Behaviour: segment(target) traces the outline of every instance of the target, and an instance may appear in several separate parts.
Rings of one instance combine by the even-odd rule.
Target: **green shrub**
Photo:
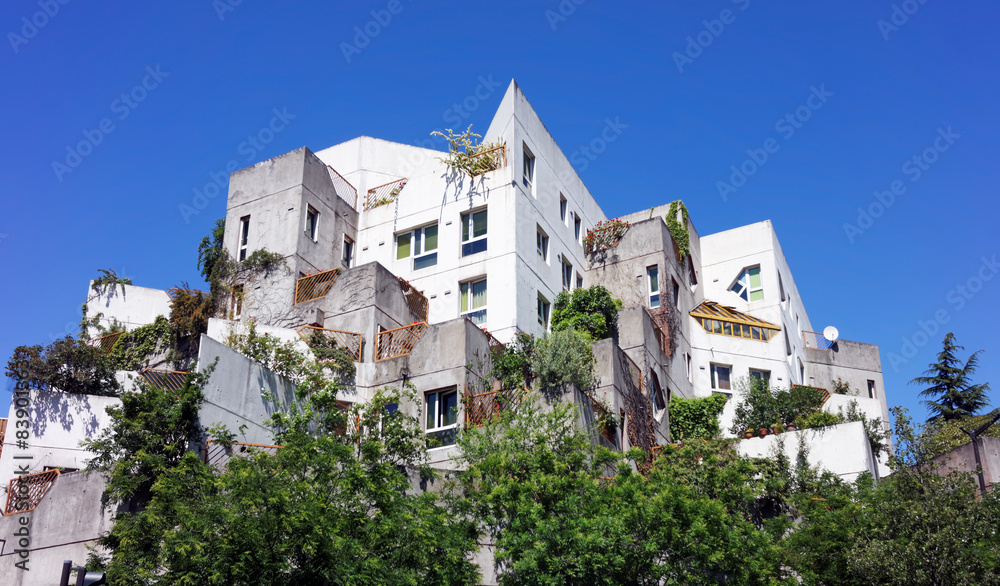
[[[502,388],[509,390],[519,389],[523,386],[528,386],[533,375],[532,364],[535,342],[534,336],[520,331],[512,341],[501,350],[492,352],[493,368],[490,376],[496,380],[500,381]]]
[[[579,288],[570,293],[563,291],[555,298],[551,319],[552,331],[571,329],[585,332],[594,340],[600,340],[611,336],[617,324],[617,313],[622,307],[622,301],[613,298],[608,290],[598,284],[588,288]]]
[[[793,387],[792,389],[770,388],[764,382],[757,379],[744,378],[737,381],[736,388],[741,399],[735,410],[734,422],[729,432],[737,435],[749,428],[769,427],[777,423],[786,424],[796,421],[800,417],[819,410],[822,400],[822,390],[812,387]]]
[[[119,393],[120,388],[115,377],[115,369],[112,362],[101,349],[76,341],[68,336],[54,342],[46,347],[37,346],[20,346],[16,348],[7,365],[6,375],[13,379],[19,388],[37,389],[81,394],[115,396]]]
[[[543,388],[568,384],[573,384],[582,389],[589,389],[593,383],[593,371],[594,361],[590,340],[587,334],[571,329],[554,331],[550,336],[536,340],[531,365],[533,371],[537,377],[539,386]]]
[[[708,397],[689,399],[674,397],[670,400],[669,411],[669,420],[671,437],[674,441],[697,439],[716,439],[720,432],[718,417],[722,412],[726,403],[726,397],[721,394],[714,394]]]
[[[839,415],[823,411],[814,411],[814,412],[802,415],[796,420],[796,424],[799,428],[804,429],[820,428],[839,424],[843,422],[843,418]]]

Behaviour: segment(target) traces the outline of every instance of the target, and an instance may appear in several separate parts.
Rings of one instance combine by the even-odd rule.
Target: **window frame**
[[[560,219],[561,223],[565,226],[567,222],[568,212],[568,201],[562,193],[559,194],[560,200]]]
[[[710,370],[711,388],[715,390],[721,390],[732,391],[732,365],[717,363],[710,363]],[[722,386],[722,381],[718,374],[719,369],[724,369],[726,372],[726,383],[728,386],[724,387]]]
[[[574,212],[573,214],[574,220],[574,237],[577,242],[582,245],[583,234],[582,225],[582,219],[578,214]]]
[[[877,390],[875,380],[867,379],[868,394],[870,399],[877,399]]]
[[[471,280],[462,282],[459,285],[460,293],[459,297],[460,305],[460,316],[465,317],[478,326],[485,324],[488,316],[488,285],[486,277],[482,277]],[[474,300],[474,294],[473,287],[480,283],[484,283],[486,288],[486,303],[479,307],[473,306]],[[463,298],[468,299],[469,307],[464,307]],[[481,318],[477,317],[468,317],[480,313],[482,314]],[[477,323],[476,319],[482,319]]]
[[[659,269],[657,265],[647,267],[646,275],[647,297],[648,306],[652,309],[661,307],[661,292],[659,274]],[[656,289],[653,289],[655,279]]]
[[[238,260],[242,261],[247,258],[250,221],[250,215],[247,215],[240,218],[240,224],[237,244],[238,246]]]
[[[528,147],[526,143],[522,143],[522,158],[523,162],[522,171],[522,179],[524,184],[533,196],[535,194],[536,174],[536,157]]]
[[[354,258],[354,241],[344,233],[342,244],[342,265],[348,268],[350,268]]]
[[[547,265],[549,261],[549,237],[540,226],[536,224],[537,231],[536,232],[536,249],[538,254]]]
[[[537,293],[538,301],[538,316],[537,314],[539,324],[545,332],[549,330],[549,326],[551,314],[551,303],[544,297],[540,291]]]
[[[566,255],[562,255],[561,262],[561,273],[562,287],[563,291],[571,292],[574,283],[573,279],[574,273],[572,264],[567,261]]]
[[[431,391],[424,393],[424,429],[427,440],[434,439],[442,440],[439,445],[431,447],[430,449],[446,448],[455,445],[455,436],[454,431],[458,429],[459,423],[459,404],[457,387],[448,387]],[[441,423],[448,420],[448,414],[442,412],[441,406],[447,404],[447,399],[454,396],[454,420],[450,423]],[[435,398],[431,407],[431,397]],[[434,413],[430,413],[433,407]],[[434,426],[430,426],[433,420]]]
[[[673,302],[675,309],[680,310],[680,287],[676,280],[671,276],[672,294],[673,298]]]
[[[311,205],[307,204],[304,231],[307,237],[313,242],[318,242],[318,229],[320,216],[320,212]]]
[[[764,290],[760,264],[755,266],[744,267],[740,273],[730,286],[728,290],[747,303],[752,303],[764,301]],[[757,287],[752,286],[753,274],[755,270],[758,283]],[[754,293],[760,293],[760,299],[754,299]],[[736,290],[737,286],[740,287],[739,291]]]
[[[488,235],[488,208],[482,208],[478,210],[472,210],[465,212],[461,215],[462,229],[461,252],[462,257],[469,256],[488,251],[488,245],[487,241]],[[486,214],[486,230],[479,236],[475,236],[475,218],[480,214]]]
[[[434,266],[437,264],[437,253],[440,247],[438,240],[440,231],[437,222],[435,222],[395,234],[394,238],[396,250],[396,261],[410,259],[411,269],[415,271]],[[434,248],[429,253],[426,247],[426,230],[433,227],[436,231]],[[406,256],[399,257],[400,243],[400,238],[407,235],[409,249]],[[417,265],[421,261],[428,261],[428,264]],[[418,253],[415,251],[419,248],[422,252]]]
[[[751,380],[757,378],[763,381],[770,389],[771,371],[762,369],[750,368],[748,370],[748,375]]]

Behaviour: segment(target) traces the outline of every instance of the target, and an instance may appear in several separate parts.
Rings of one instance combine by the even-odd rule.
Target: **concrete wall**
[[[153,323],[158,315],[170,318],[170,298],[166,291],[129,285],[107,286],[97,293],[93,288],[93,281],[90,281],[88,289],[86,318],[91,319],[99,314],[103,314],[99,322],[102,326],[107,327],[116,319],[128,330]],[[100,334],[92,327],[89,334],[94,338]]]
[[[30,425],[26,449],[19,448],[16,443],[17,417],[16,397],[12,398],[8,421],[8,427],[0,460],[0,499],[5,499],[9,483],[19,466],[28,465],[31,473],[44,471],[45,467],[83,469],[93,454],[79,446],[81,440],[94,437],[109,426],[111,420],[106,411],[108,407],[121,405],[118,398],[65,393],[56,391],[30,390],[29,395],[28,418]],[[13,459],[29,455],[31,459]]]
[[[0,581],[6,586],[51,586],[59,582],[63,560],[72,560],[75,565],[84,565],[89,554],[87,546],[93,546],[97,537],[111,529],[111,511],[102,507],[101,498],[105,483],[100,475],[75,472],[60,475],[34,511],[0,517]],[[21,530],[21,518],[27,518],[30,536],[28,572],[14,566],[23,559],[14,550],[20,548],[14,533]]]
[[[973,444],[969,442],[933,459],[934,463],[940,466],[937,470],[939,474],[945,475],[952,471],[966,472],[973,475],[978,486],[977,468]],[[992,437],[978,437],[980,457],[985,482],[988,490],[995,490],[991,486],[1000,482],[1000,438]]]
[[[803,438],[807,453],[806,460],[810,466],[818,466],[839,476],[846,481],[853,481],[862,473],[867,472],[877,477],[876,463],[872,455],[863,424],[859,422],[852,422],[823,428],[804,430],[741,440],[737,445],[737,452],[742,456],[767,458],[782,453],[789,458],[794,466],[799,454],[799,439]]]

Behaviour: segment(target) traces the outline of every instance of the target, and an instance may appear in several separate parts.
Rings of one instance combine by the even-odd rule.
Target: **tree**
[[[7,364],[6,374],[25,388],[94,395],[115,396],[120,390],[115,374],[114,364],[100,348],[76,341],[72,337],[68,336],[44,347],[38,345],[17,347]]]
[[[209,236],[204,237],[199,245],[198,250],[199,256],[198,265],[205,280],[210,283],[213,281],[213,271],[216,265],[223,257],[225,251],[224,246],[225,222],[225,217],[217,220]]]
[[[966,418],[977,414],[991,403],[986,395],[990,388],[988,383],[972,384],[971,377],[978,364],[978,356],[982,350],[974,352],[964,364],[956,357],[956,351],[965,348],[956,344],[954,334],[949,332],[944,338],[942,351],[938,354],[936,363],[931,363],[923,376],[914,378],[909,384],[928,386],[918,395],[937,399],[922,401],[931,413],[928,422],[941,420],[948,421]]]
[[[588,288],[578,288],[571,293],[564,291],[558,294],[554,303],[551,319],[551,326],[553,331],[573,329],[587,333],[594,340],[600,340],[611,336],[617,325],[617,313],[622,307],[622,301],[613,298],[608,290],[598,284]]]

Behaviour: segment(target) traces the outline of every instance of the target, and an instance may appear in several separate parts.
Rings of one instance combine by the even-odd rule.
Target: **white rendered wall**
[[[106,286],[100,294],[93,290],[93,280],[89,284],[87,302],[87,317],[92,318],[99,313],[103,314],[100,323],[107,328],[114,318],[128,330],[153,323],[156,317],[161,315],[169,319],[171,300],[167,292],[163,290],[127,285]],[[97,332],[92,329],[91,335],[97,337]]]
[[[741,440],[737,445],[737,451],[741,456],[767,458],[779,453],[784,453],[793,463],[797,460],[799,437],[804,438],[808,454],[807,461],[810,466],[818,466],[839,476],[846,481],[852,481],[865,471],[876,476],[876,464],[872,455],[863,424],[859,422],[852,422],[824,428],[804,430]]]

